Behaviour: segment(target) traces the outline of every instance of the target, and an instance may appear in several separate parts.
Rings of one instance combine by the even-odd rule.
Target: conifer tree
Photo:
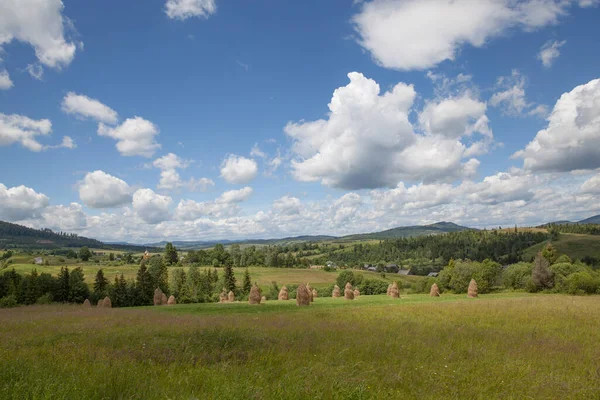
[[[61,270],[58,276],[58,283],[56,292],[54,297],[55,301],[60,302],[68,302],[69,298],[69,275],[70,275],[68,267],[64,266],[66,267],[61,267]]]
[[[73,269],[69,275],[69,292],[68,301],[75,303],[83,303],[85,299],[89,298],[89,290],[88,286],[85,282],[83,271],[81,267],[76,267],[78,268]]]
[[[144,263],[142,263],[139,268],[137,273],[136,282],[135,289],[136,287],[135,305],[148,305],[152,304],[154,290],[151,276],[148,271]]]
[[[168,269],[164,259],[160,256],[156,256],[151,258],[149,263],[148,272],[152,278],[152,285],[154,289],[159,288],[167,295],[169,294],[168,275]]]
[[[177,264],[179,260],[178,257],[177,251],[175,247],[171,242],[168,242],[165,247],[165,253],[164,257],[167,264],[168,265],[172,265]]]
[[[248,268],[247,267],[244,274],[242,290],[244,294],[249,294],[252,287],[251,279]]]
[[[236,290],[236,281],[231,263],[227,262],[224,268],[223,285],[227,292],[231,291],[235,292]]]
[[[98,299],[104,298],[108,294],[109,281],[105,277],[102,269],[98,269],[93,286],[94,292],[94,296]]]

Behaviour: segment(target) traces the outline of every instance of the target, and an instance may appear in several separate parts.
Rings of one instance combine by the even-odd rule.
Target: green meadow
[[[398,301],[385,296],[361,296],[356,301],[317,297],[310,307],[297,307],[294,301],[271,301],[254,306],[245,303],[184,305],[117,309],[87,309],[77,305],[31,306],[0,310],[0,399],[391,399],[463,398],[478,399],[579,399],[600,398],[600,297],[514,293],[482,295],[477,299],[467,299],[465,295],[443,295],[439,299],[423,295],[405,295]]]

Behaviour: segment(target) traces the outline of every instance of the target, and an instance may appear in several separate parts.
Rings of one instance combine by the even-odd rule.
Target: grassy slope
[[[559,253],[567,255],[573,259],[580,259],[587,255],[593,257],[600,258],[600,236],[596,235],[564,234],[560,234],[558,240],[552,241],[552,245],[557,249]],[[527,261],[534,256],[545,247],[548,242],[543,242],[530,247],[524,251],[523,259]]]
[[[219,399],[252,399],[481,398],[597,398],[599,392],[597,362],[600,357],[600,303],[597,297],[569,297],[557,295],[504,294],[472,300],[450,296],[434,299],[421,295],[409,296],[399,301],[382,296],[362,297],[355,301],[318,298],[311,307],[299,309],[293,302],[270,302],[256,307],[245,304],[195,305],[138,309],[83,309],[78,306],[35,306],[0,311],[0,399],[44,398]]]

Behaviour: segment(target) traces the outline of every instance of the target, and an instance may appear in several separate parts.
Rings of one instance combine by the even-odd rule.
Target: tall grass
[[[501,294],[473,300],[448,295],[432,299],[423,295],[412,295],[396,301],[384,296],[361,296],[357,301],[318,297],[310,307],[299,308],[292,302],[271,301],[255,307],[244,303],[188,305],[133,309],[86,309],[76,306],[34,306],[0,311],[0,399],[210,399],[249,398],[258,399],[475,398],[598,398],[600,394],[600,302],[598,297],[570,297],[558,295]]]

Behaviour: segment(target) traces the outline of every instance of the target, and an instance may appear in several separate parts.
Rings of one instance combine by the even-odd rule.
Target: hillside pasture
[[[233,399],[246,398],[261,399],[482,398],[576,399],[597,398],[600,393],[598,362],[600,355],[600,303],[598,296],[576,297],[511,293],[470,299],[460,296],[433,298],[423,295],[409,295],[397,301],[385,296],[362,296],[356,301],[318,297],[310,307],[298,308],[293,300],[285,302],[271,301],[253,307],[245,303],[184,305],[130,309],[87,309],[72,305],[31,306],[0,310],[0,399],[38,398],[135,399]]]
[[[571,234],[561,233],[557,240],[552,240],[551,243],[557,250],[561,254],[565,254],[574,260],[581,259],[586,256],[600,259],[600,236],[596,235]],[[539,243],[525,250],[523,254],[523,259],[527,261],[531,259],[547,245],[550,241]]]

